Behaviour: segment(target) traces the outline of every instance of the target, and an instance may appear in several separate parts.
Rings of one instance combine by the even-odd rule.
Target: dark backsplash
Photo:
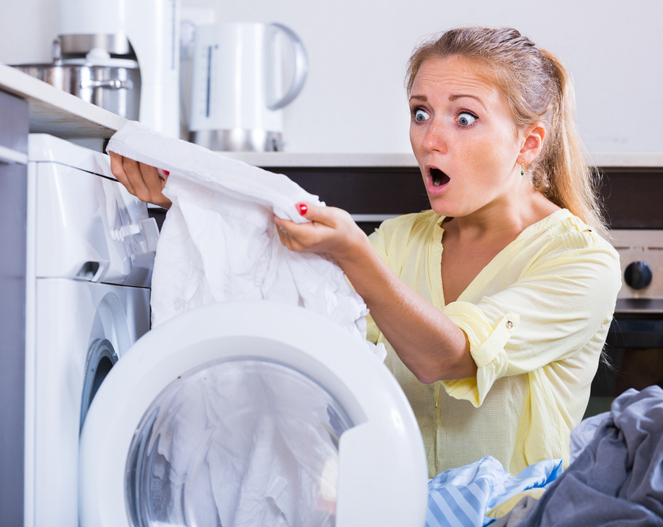
[[[337,206],[355,214],[400,214],[420,211],[430,208],[418,167],[382,168],[360,167],[339,168],[327,167],[279,167],[266,169],[279,173],[285,174],[309,192],[317,195],[330,206]],[[601,193],[609,226],[614,229],[663,229],[663,168],[620,168],[606,167],[601,169]]]

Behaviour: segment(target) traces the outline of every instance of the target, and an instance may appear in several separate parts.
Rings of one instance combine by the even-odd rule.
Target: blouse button
[[[509,320],[509,321],[506,322],[506,326],[508,329],[512,329],[514,324],[513,323],[513,322]]]

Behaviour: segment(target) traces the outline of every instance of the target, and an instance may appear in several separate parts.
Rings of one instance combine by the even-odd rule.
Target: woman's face
[[[524,135],[518,131],[507,101],[503,94],[480,74],[480,67],[461,57],[452,56],[444,59],[429,59],[422,64],[413,83],[410,100],[411,115],[410,138],[414,153],[420,167],[432,208],[441,216],[462,217],[491,206],[507,204],[520,179],[519,152],[524,142]]]

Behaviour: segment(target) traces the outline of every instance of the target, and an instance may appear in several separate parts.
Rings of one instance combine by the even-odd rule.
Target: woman
[[[369,339],[387,344],[387,364],[403,388],[416,415],[426,447],[430,476],[492,454],[513,474],[546,457],[568,460],[570,430],[582,419],[620,286],[619,255],[601,236],[604,231],[590,173],[583,160],[575,129],[572,87],[560,62],[514,29],[455,28],[417,49],[410,60],[407,85],[411,112],[410,139],[433,210],[388,220],[368,239],[344,210],[300,204],[300,212],[312,222],[298,225],[275,217],[282,243],[292,250],[327,253],[334,257],[370,309]],[[113,173],[135,194],[147,201],[165,203],[160,191],[163,183],[153,169],[113,156]]]
[[[409,397],[425,441],[430,477],[446,469],[470,463],[488,454],[496,457],[512,474],[543,458],[569,458],[569,432],[583,417],[620,285],[618,253],[599,235],[604,232],[588,168],[584,163],[575,130],[572,87],[561,63],[513,29],[466,28],[453,30],[419,48],[410,59],[408,81],[411,116],[410,138],[433,210],[387,221],[368,239],[343,210],[305,206],[302,212],[313,223],[297,224],[277,219],[283,243],[290,249],[331,253],[370,309],[369,339],[387,343],[387,364]]]

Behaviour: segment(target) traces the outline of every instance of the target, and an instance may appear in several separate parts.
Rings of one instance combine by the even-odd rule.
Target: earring
[[[524,163],[521,163],[521,171],[520,175],[523,176],[524,176]]]

